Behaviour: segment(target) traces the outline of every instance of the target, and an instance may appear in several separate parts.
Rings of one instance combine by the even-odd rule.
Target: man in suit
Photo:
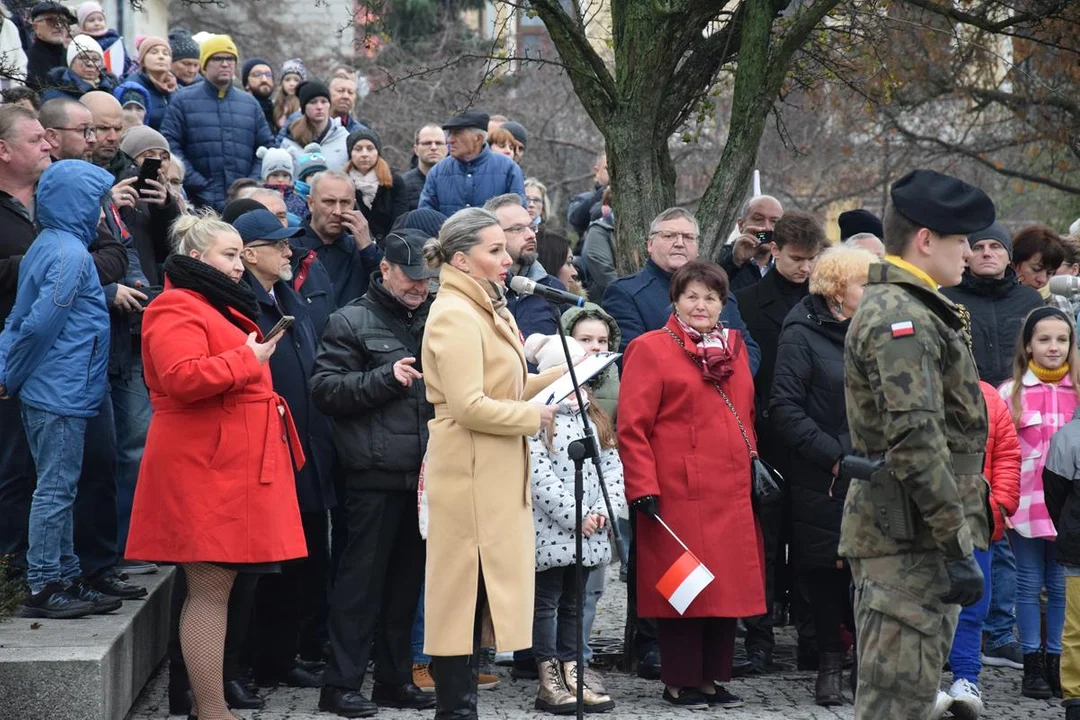
[[[759,281],[736,292],[747,328],[760,347],[761,362],[755,377],[756,428],[760,456],[783,474],[786,470],[782,452],[772,439],[767,411],[781,329],[786,316],[808,292],[809,278],[817,257],[827,242],[824,227],[813,214],[791,210],[776,221],[773,236],[772,265]],[[771,666],[773,645],[773,612],[761,616],[745,619],[748,672],[763,673]],[[767,608],[772,609],[775,596],[775,566],[780,553],[784,534],[783,509],[777,508],[761,512],[759,516],[764,540],[766,560],[766,590]]]

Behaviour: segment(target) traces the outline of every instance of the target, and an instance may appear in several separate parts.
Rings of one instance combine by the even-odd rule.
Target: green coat
[[[987,413],[972,352],[966,311],[904,269],[887,262],[872,266],[864,297],[850,325],[845,350],[845,393],[852,443],[857,454],[873,458],[885,456],[890,470],[909,492],[915,509],[915,542],[899,542],[887,536],[877,524],[867,482],[852,480],[846,497],[839,550],[841,557],[870,558],[914,552],[940,551],[948,558],[966,557],[974,547],[985,549],[989,543],[988,484],[981,474],[956,474],[953,469],[953,455],[984,453],[988,431]]]
[[[596,402],[615,423],[620,384],[619,367],[613,363],[599,375],[590,386]],[[583,313],[590,318],[602,319],[610,328],[609,348],[616,352],[620,345],[621,333],[615,320],[597,304],[586,302],[583,308],[573,307],[564,312],[560,319],[566,335],[571,335],[574,325]]]

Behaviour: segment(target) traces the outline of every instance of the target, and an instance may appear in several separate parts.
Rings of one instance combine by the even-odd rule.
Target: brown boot
[[[538,661],[539,681],[538,693],[535,703],[535,709],[558,715],[574,714],[576,710],[576,697],[568,691],[564,680],[559,661],[555,658]]]
[[[583,699],[586,712],[591,713],[607,712],[613,709],[616,703],[604,692],[602,685],[596,687],[596,681],[590,682],[590,673],[587,667],[583,675]],[[564,682],[570,694],[574,699],[576,710],[577,686],[577,662],[571,661],[562,664]]]

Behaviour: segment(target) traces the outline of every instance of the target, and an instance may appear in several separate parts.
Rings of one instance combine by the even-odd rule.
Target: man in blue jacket
[[[467,207],[482,207],[491,198],[508,193],[525,196],[524,177],[519,166],[510,158],[490,151],[486,141],[489,116],[482,111],[467,111],[453,117],[442,126],[448,134],[450,156],[443,159],[430,170],[425,180],[418,207],[437,210],[447,216]]]
[[[110,323],[104,292],[87,247],[96,239],[104,199],[110,191],[114,179],[109,172],[78,159],[56,162],[43,173],[36,192],[37,217],[42,230],[22,259],[15,305],[0,336],[0,398],[18,396],[22,406],[23,422],[37,471],[37,485],[30,511],[27,583],[30,593],[19,608],[20,616],[62,619],[118,609],[122,601],[104,597],[79,581],[80,564],[73,547],[73,507],[82,461],[87,419],[98,413],[106,392]]]
[[[160,129],[171,149],[174,161],[183,161],[186,169],[184,185],[192,204],[211,207],[220,213],[224,207],[228,188],[239,178],[260,178],[256,149],[262,146],[275,147],[274,137],[258,102],[249,94],[232,86],[239,50],[228,35],[215,35],[201,45],[200,61],[206,80],[179,91],[173,96]]]

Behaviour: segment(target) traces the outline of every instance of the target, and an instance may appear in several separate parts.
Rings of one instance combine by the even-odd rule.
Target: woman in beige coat
[[[502,228],[492,212],[469,207],[453,215],[424,250],[429,265],[440,268],[440,289],[428,315],[421,357],[429,401],[435,406],[424,474],[429,508],[425,609],[425,652],[433,656],[431,669],[436,686],[436,720],[476,719],[478,652],[483,627],[489,622],[499,651],[531,647],[535,543],[530,498],[528,437],[552,421],[556,408],[525,401],[566,370],[560,367],[536,377],[528,375],[520,333],[506,305],[504,285],[511,262]]]

